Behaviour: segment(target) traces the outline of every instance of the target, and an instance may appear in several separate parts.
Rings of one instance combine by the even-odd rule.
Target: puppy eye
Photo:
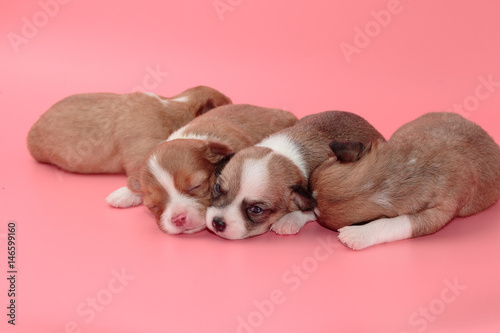
[[[256,215],[260,214],[265,210],[258,206],[252,206],[248,208],[247,209],[248,213]]]
[[[213,188],[212,194],[212,198],[215,199],[219,198],[222,194],[222,190],[220,185],[216,183]]]

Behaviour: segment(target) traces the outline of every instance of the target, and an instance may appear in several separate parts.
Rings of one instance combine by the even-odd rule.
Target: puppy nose
[[[171,221],[174,225],[179,226],[179,227],[184,225],[186,221],[186,214],[179,214],[171,219]]]
[[[226,226],[226,224],[222,218],[214,217],[213,220],[212,224],[216,231],[221,232],[222,232],[225,230]]]

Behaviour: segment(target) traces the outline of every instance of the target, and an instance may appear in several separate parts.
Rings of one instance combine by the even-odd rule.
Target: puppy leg
[[[359,250],[373,245],[415,237],[433,233],[440,229],[453,217],[452,213],[435,208],[413,215],[403,215],[392,218],[382,218],[360,226],[349,226],[340,228],[338,238],[348,247],[355,250]]]
[[[122,187],[118,189],[113,192],[106,198],[106,202],[111,206],[119,208],[125,208],[129,207],[136,206],[142,203],[143,196],[140,192],[140,183],[139,181],[140,165],[137,160],[135,160],[128,164],[125,168],[127,176],[127,187]]]
[[[132,191],[126,186],[118,189],[113,192],[106,198],[106,202],[111,206],[119,208],[125,208],[129,207],[136,206],[142,203],[143,195]]]
[[[287,214],[277,221],[271,226],[271,230],[278,234],[283,235],[289,235],[298,233],[301,228],[308,222],[317,220],[313,211],[302,211],[298,210]]]

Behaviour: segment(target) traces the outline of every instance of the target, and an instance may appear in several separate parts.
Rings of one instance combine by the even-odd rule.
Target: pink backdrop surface
[[[103,198],[126,182],[123,175],[76,175],[34,162],[26,149],[25,138],[30,127],[54,102],[74,93],[107,91],[121,93],[144,89],[169,97],[189,87],[202,84],[216,87],[238,103],[285,108],[300,116],[327,110],[348,110],[362,115],[388,137],[402,124],[430,111],[452,110],[481,125],[500,143],[500,2],[383,0],[363,1],[268,1],[264,0],[128,1],[29,0],[3,3],[0,18],[0,138],[2,159],[0,177],[1,332],[256,332],[500,332],[500,203],[473,217],[456,219],[435,235],[377,246],[358,252],[347,249],[336,239],[337,233],[309,223],[298,235],[285,237],[270,233],[242,241],[226,241],[206,231],[190,236],[171,236],[161,232],[143,206],[127,209],[110,209]],[[16,326],[7,323],[9,310],[8,223],[16,222]]]

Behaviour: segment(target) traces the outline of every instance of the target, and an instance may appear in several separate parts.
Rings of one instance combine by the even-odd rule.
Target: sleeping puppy
[[[331,146],[336,156],[326,161],[313,172],[309,183],[317,201],[316,211],[319,223],[328,228],[339,231],[339,240],[352,249],[361,249],[377,244],[435,233],[456,216],[468,216],[479,212],[493,205],[500,197],[500,149],[491,137],[479,126],[454,113],[429,113],[403,126],[395,132],[388,142],[382,142],[372,147],[370,152],[359,161],[353,162],[351,156],[364,149],[363,144],[357,142],[343,143],[333,142]],[[363,225],[350,226],[355,223],[373,221]]]
[[[160,229],[170,234],[192,233],[205,229],[205,212],[211,201],[211,191],[214,184],[216,175],[230,155],[246,147],[256,144],[270,134],[295,124],[297,119],[291,112],[275,109],[270,109],[248,105],[229,105],[217,108],[204,115],[197,118],[184,127],[172,134],[167,141],[157,146],[145,161],[141,173],[141,187],[144,203],[153,214]]]
[[[36,161],[53,164],[67,171],[81,173],[126,173],[128,177],[127,182],[129,191],[139,192],[139,172],[141,164],[152,148],[167,138],[174,131],[183,126],[196,117],[215,107],[231,103],[230,99],[215,89],[203,86],[199,86],[185,91],[171,98],[164,98],[152,93],[135,93],[127,94],[97,93],[73,95],[62,100],[50,108],[32,127],[27,137],[28,149]],[[112,196],[107,200],[110,205],[116,206],[121,204]],[[139,204],[132,195],[129,199],[128,205]]]
[[[348,112],[330,111],[304,117],[294,126],[279,132],[267,138],[256,146],[244,149],[235,155],[227,164],[218,178],[213,190],[213,204],[207,211],[207,227],[221,237],[232,239],[240,239],[261,234],[271,229],[279,234],[293,234],[298,232],[303,225],[316,219],[313,210],[315,204],[314,199],[307,193],[308,179],[311,172],[323,161],[333,154],[327,145],[333,140],[346,141],[356,140],[364,143],[367,149],[375,142],[384,140],[381,134],[362,117]],[[361,151],[356,158],[360,158],[365,153]]]

